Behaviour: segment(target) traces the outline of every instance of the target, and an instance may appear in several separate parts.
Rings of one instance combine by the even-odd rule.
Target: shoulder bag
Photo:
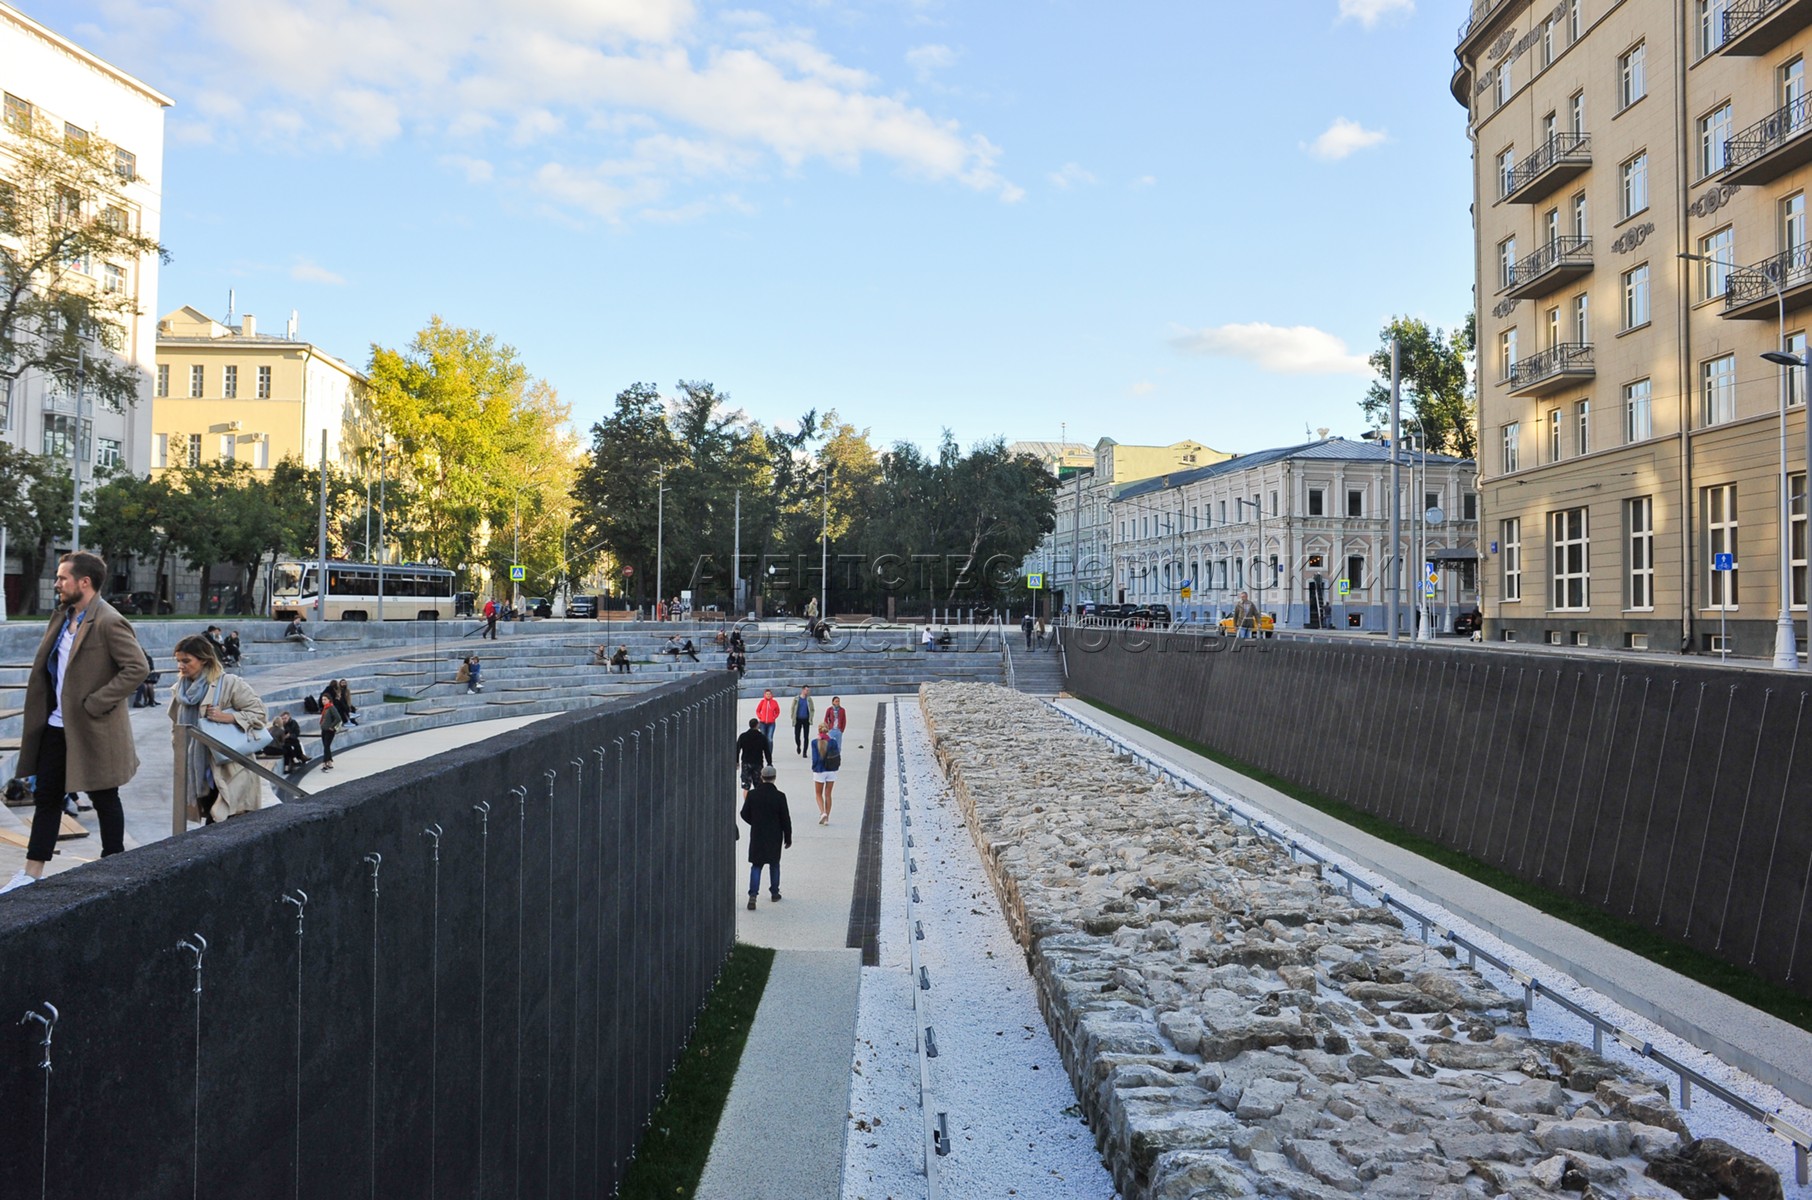
[[[271,744],[273,736],[268,726],[254,731],[248,731],[235,722],[231,725],[210,722],[204,731],[210,737],[246,758],[251,758]],[[239,765],[233,756],[214,746],[208,746],[210,755],[214,763]],[[223,674],[216,688],[213,703],[218,706],[224,691],[225,679],[229,677]]]

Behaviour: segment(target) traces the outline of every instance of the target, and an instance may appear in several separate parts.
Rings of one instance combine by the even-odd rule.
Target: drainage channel
[[[893,703],[893,721],[899,797],[899,814],[908,929],[909,967],[911,975],[923,1124],[924,1156],[927,1200],[941,1200],[939,1159],[950,1152],[947,1113],[939,1109],[931,1061],[938,1056],[932,998],[933,983],[921,959],[920,944],[926,935],[919,915],[920,899],[911,799],[908,791],[901,715],[897,698]]]

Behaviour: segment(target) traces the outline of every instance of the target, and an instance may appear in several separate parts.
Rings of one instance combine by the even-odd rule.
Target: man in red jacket
[[[780,709],[778,702],[771,689],[764,689],[763,695],[756,707],[756,719],[769,745],[771,762],[771,752],[775,727],[777,723]]]

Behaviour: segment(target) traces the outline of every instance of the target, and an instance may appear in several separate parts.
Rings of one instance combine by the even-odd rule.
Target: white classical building
[[[1244,590],[1283,627],[1309,625],[1311,595],[1319,595],[1334,628],[1384,629],[1388,573],[1396,561],[1436,561],[1436,619],[1449,628],[1453,614],[1476,603],[1477,473],[1474,461],[1403,451],[1401,554],[1390,551],[1390,450],[1384,445],[1335,437],[1232,457],[1226,461],[1117,486],[1108,509],[1113,585],[1107,602],[1169,605],[1176,620],[1217,621]],[[1415,586],[1414,578],[1403,581],[1404,629]],[[1434,510],[1438,524],[1421,520]]]
[[[160,238],[164,110],[173,103],[168,97],[4,3],[0,3],[0,87],[5,111],[0,123],[0,177],[6,173],[18,128],[41,118],[64,130],[67,137],[97,138],[117,146],[116,164],[125,216],[145,237]],[[133,298],[138,315],[129,321],[122,354],[137,368],[140,380],[139,403],[119,412],[87,403],[78,419],[76,399],[29,373],[8,389],[0,384],[0,438],[32,453],[68,456],[72,446],[82,457],[84,480],[99,466],[122,466],[141,475],[149,469],[152,443],[152,394],[157,345],[158,259],[149,255],[136,261],[84,263],[99,288],[123,289]],[[12,591],[20,582],[8,579]]]

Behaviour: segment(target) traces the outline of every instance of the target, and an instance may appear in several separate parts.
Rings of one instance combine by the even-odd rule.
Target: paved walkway
[[[716,1135],[698,1194],[716,1200],[835,1200],[839,1195],[860,984],[860,950],[845,948],[876,711],[886,696],[843,696],[849,717],[830,825],[819,827],[807,763],[793,752],[788,698],[783,697],[774,758],[794,826],[794,848],[782,854],[782,902],[767,900],[765,877],[757,911],[746,911],[746,849],[739,844],[736,894],[739,941],[777,948],[776,958]],[[739,728],[754,715],[754,700],[739,704]],[[820,717],[829,698],[817,697]],[[727,777],[732,750],[724,747]],[[739,792],[730,790],[729,801],[739,805]]]
[[[1354,862],[1439,905],[1701,1048],[1803,1104],[1812,1104],[1812,1035],[1403,849],[1380,840],[1084,702],[1064,698],[1059,705],[1153,751],[1229,793],[1270,814]]]

